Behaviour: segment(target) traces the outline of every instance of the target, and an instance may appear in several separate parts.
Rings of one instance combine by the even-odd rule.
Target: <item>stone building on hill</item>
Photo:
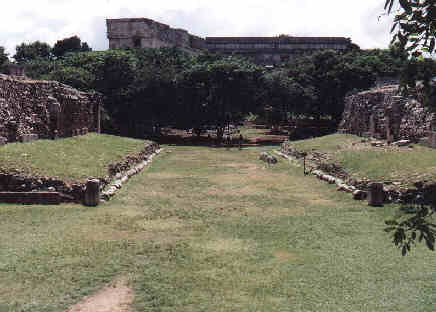
[[[145,18],[125,18],[121,19],[107,19],[107,34],[110,49],[129,48],[148,48],[177,47],[191,54],[196,54],[203,50],[230,55],[237,54],[251,57],[256,63],[267,65],[273,65],[284,61],[288,61],[298,55],[319,50],[331,49],[340,51],[348,48],[351,42],[350,38],[338,37],[293,37],[289,36],[267,37],[207,37],[204,39],[193,35],[182,29],[174,29],[167,25]]]

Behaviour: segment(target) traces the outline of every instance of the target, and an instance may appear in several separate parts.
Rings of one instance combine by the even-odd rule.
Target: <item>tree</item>
[[[92,50],[88,45],[86,42],[82,42],[80,38],[78,36],[74,36],[72,37],[57,41],[52,50],[54,56],[59,58],[65,56],[66,53],[73,52],[88,52]]]
[[[86,70],[81,68],[65,66],[59,66],[52,71],[47,75],[42,78],[49,80],[54,80],[73,87],[77,89],[85,91],[89,91],[92,85],[95,80],[94,76]]]
[[[373,85],[375,81],[375,77],[371,71],[367,68],[359,66],[353,63],[354,59],[347,56],[341,55],[333,51],[328,50],[314,53],[312,56],[303,57],[289,67],[288,72],[289,77],[293,78],[295,82],[304,87],[305,98],[304,107],[300,107],[299,112],[311,117],[318,119],[322,117],[329,117],[333,120],[338,122],[342,116],[344,105],[344,99],[347,93],[356,90],[367,89]]]
[[[1,66],[7,63],[8,61],[9,63],[8,53],[5,52],[5,48],[1,46],[0,47],[0,66]]]
[[[435,108],[435,88],[429,88],[429,80],[434,73],[431,69],[431,64],[435,61],[429,60],[419,59],[423,52],[434,53],[436,50],[436,0],[398,0],[399,6],[396,12],[394,24],[390,32],[395,34],[391,42],[395,43],[398,42],[400,47],[404,49],[417,59],[413,59],[408,63],[403,72],[403,81],[410,85],[415,86],[417,78],[422,78],[427,89],[426,95],[432,97],[433,100],[426,103]],[[436,226],[433,222],[433,216],[436,211],[436,202],[434,191],[417,199],[419,202],[411,206],[404,206],[403,209],[413,214],[409,216],[402,214],[397,219],[386,221],[386,232],[393,232],[393,243],[400,248],[403,256],[410,252],[412,246],[419,242],[425,241],[426,245],[430,250],[434,251],[435,240],[436,236]],[[388,14],[392,13],[397,0],[385,0],[385,9]],[[420,66],[423,68],[419,71]]]
[[[51,52],[51,48],[49,44],[37,41],[29,44],[23,43],[20,45],[16,46],[16,54],[13,56],[17,63],[22,64],[26,62],[38,59],[46,60],[50,60],[52,56]]]
[[[391,32],[395,34],[392,40],[393,43],[398,41],[402,47],[408,51],[414,56],[418,56],[425,52],[432,53],[436,51],[436,45],[435,41],[436,31],[436,0],[385,0],[385,9],[388,14],[391,14],[396,7],[395,4],[399,3],[398,9],[396,10],[394,22]]]
[[[215,125],[217,128],[218,138],[221,138],[225,126],[232,122],[236,122],[242,119],[247,113],[255,111],[259,103],[258,98],[258,91],[262,89],[263,85],[262,83],[263,75],[261,68],[240,57],[230,56],[231,57],[212,58],[208,61],[195,64],[184,71],[180,83],[180,90],[183,100],[178,108],[181,114],[187,117],[183,120],[186,128],[202,129],[200,128],[206,124]]]
[[[7,71],[7,65],[9,62],[8,53],[5,52],[5,48],[0,46],[0,73],[6,73]]]

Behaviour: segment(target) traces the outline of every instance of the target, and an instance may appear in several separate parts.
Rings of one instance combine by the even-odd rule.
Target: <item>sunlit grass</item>
[[[283,159],[275,166],[269,166],[258,160],[259,153],[272,147],[227,150],[203,147],[172,147],[172,153],[162,153],[140,174],[132,178],[111,202],[92,208],[66,204],[57,207],[0,205],[0,306],[11,311],[66,311],[69,306],[113,280],[123,277],[135,291],[135,301],[131,311],[429,311],[435,310],[436,264],[434,254],[420,247],[404,259],[393,246],[388,235],[383,232],[384,220],[393,214],[397,207],[369,208],[365,202],[359,202],[310,176],[304,176],[301,168],[295,168]]]
[[[29,143],[14,143],[3,146],[0,146],[0,168],[10,169],[15,168],[30,173],[55,177],[68,180],[80,180],[85,179],[91,176],[100,177],[107,175],[107,169],[105,166],[111,162],[120,160],[129,153],[138,152],[142,149],[145,141],[101,134],[90,133],[88,135],[56,140],[40,140]]]

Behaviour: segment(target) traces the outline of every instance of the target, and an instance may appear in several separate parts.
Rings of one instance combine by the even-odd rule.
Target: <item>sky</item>
[[[15,54],[16,45],[26,42],[42,41],[53,45],[58,40],[76,35],[89,44],[93,50],[108,50],[108,41],[106,35],[106,18],[120,18],[145,17],[167,24],[174,28],[182,28],[195,35],[203,37],[212,36],[276,36],[282,34],[294,36],[334,36],[350,38],[362,48],[388,48],[391,36],[389,32],[392,24],[392,18],[388,16],[381,17],[385,0],[251,0],[247,1],[229,0],[209,1],[199,0],[25,0],[11,0],[2,6],[0,13],[0,46],[4,46],[11,57]]]

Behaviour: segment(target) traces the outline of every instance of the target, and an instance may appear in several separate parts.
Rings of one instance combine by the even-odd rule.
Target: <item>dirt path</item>
[[[123,280],[122,280],[112,283],[101,290],[94,295],[86,298],[81,302],[71,307],[67,312],[127,312],[131,311],[130,306],[133,301],[134,296],[133,292],[130,288],[126,286],[126,282]]]

